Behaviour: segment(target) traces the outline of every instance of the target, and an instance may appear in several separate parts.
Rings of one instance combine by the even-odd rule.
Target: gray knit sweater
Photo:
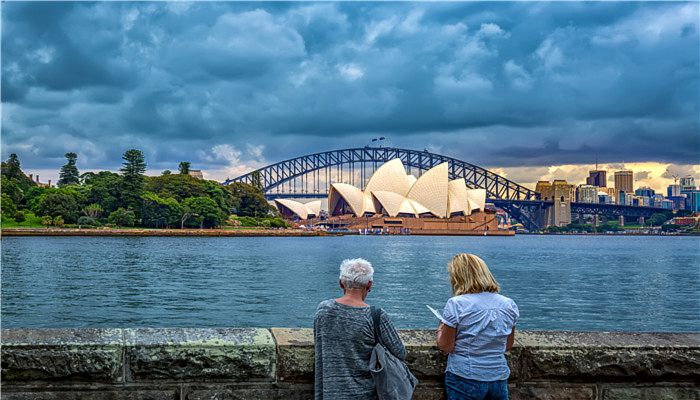
[[[375,344],[370,307],[354,307],[341,304],[333,300],[327,300],[320,303],[315,316],[314,327],[315,351],[315,400],[377,399],[374,384],[368,365],[372,350]],[[402,360],[405,358],[405,348],[386,312],[382,310],[380,316],[380,340],[387,350]]]

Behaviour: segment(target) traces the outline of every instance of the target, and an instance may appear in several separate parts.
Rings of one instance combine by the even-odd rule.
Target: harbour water
[[[293,238],[133,237],[10,237],[2,238],[2,327],[221,327],[225,326],[286,327],[311,327],[317,302],[340,295],[337,282],[339,264],[344,258],[363,257],[375,264],[375,284],[367,301],[385,308],[399,328],[431,328],[437,323],[425,304],[440,309],[451,294],[445,265],[456,252],[471,252],[482,256],[502,285],[502,293],[514,299],[522,312],[518,327],[531,330],[616,331],[700,331],[700,240],[694,237],[553,236],[520,236],[504,238],[490,237],[364,236]]]

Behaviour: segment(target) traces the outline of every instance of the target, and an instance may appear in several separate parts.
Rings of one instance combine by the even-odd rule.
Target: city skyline
[[[189,161],[209,179],[222,180],[283,159],[324,150],[365,146],[376,136],[387,136],[386,145],[434,151],[482,166],[532,188],[539,179],[561,179],[582,184],[596,160],[612,174],[622,162],[635,173],[635,186],[649,186],[659,191],[672,182],[672,175],[700,175],[699,76],[698,3],[217,3],[3,3],[2,92],[2,158],[16,152],[27,171],[55,181],[65,152],[76,151],[80,170],[118,170],[124,149],[143,149],[151,175],[176,168],[179,161]]]

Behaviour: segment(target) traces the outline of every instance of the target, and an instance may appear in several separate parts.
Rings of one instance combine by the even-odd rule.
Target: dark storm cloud
[[[2,157],[17,151],[25,164],[43,168],[57,167],[65,151],[78,151],[81,161],[95,168],[117,168],[121,151],[131,147],[143,148],[153,169],[174,169],[178,161],[186,159],[203,168],[280,159],[325,149],[364,145],[375,135],[387,136],[395,146],[433,149],[488,166],[539,166],[566,163],[650,161],[696,164],[700,156],[698,3],[477,3],[74,3],[4,3],[2,21]]]

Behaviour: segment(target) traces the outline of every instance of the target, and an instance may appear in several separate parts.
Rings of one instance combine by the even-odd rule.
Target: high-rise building
[[[686,202],[687,196],[683,194],[676,196],[671,196],[667,197],[667,199],[672,201],[673,203],[673,209],[676,210],[685,210],[686,208]]]
[[[606,191],[601,191],[597,192],[598,202],[598,203],[603,204],[612,204],[613,200],[610,196]]]
[[[686,204],[689,207],[685,208],[696,212],[700,212],[700,190],[692,190],[694,191],[690,191],[690,194],[686,203]]]
[[[694,190],[696,189],[694,176],[688,175],[687,176],[680,178],[680,183],[681,191],[689,191]]]
[[[634,195],[631,193],[627,193],[623,191],[619,191],[618,203],[616,204],[623,205],[633,205],[633,203]]]
[[[668,186],[667,191],[667,197],[677,197],[681,195],[681,186],[677,184],[673,184]]]
[[[651,198],[655,195],[655,191],[652,189],[648,187],[643,187],[636,189],[634,193],[637,196],[642,196]]]
[[[610,196],[610,200],[612,204],[617,204],[619,203],[618,198],[618,192],[616,188],[612,187],[606,187],[604,188],[600,188],[600,190],[605,192]]]
[[[671,210],[674,208],[674,202],[670,200],[666,199],[663,199],[657,207],[666,209]]]
[[[626,193],[632,194],[634,192],[633,185],[633,171],[629,170],[623,170],[621,171],[616,171],[614,174],[614,178],[615,188],[619,191],[623,191]]]
[[[598,198],[598,188],[593,185],[588,184],[584,185],[579,185],[577,189],[577,201],[583,203],[598,203],[599,199]]]
[[[634,196],[633,201],[633,205],[637,206],[650,207],[651,205],[651,198],[647,196]]]
[[[589,185],[599,187],[607,187],[607,171],[601,170],[596,169],[596,170],[589,171],[589,176],[586,180],[586,184]]]

